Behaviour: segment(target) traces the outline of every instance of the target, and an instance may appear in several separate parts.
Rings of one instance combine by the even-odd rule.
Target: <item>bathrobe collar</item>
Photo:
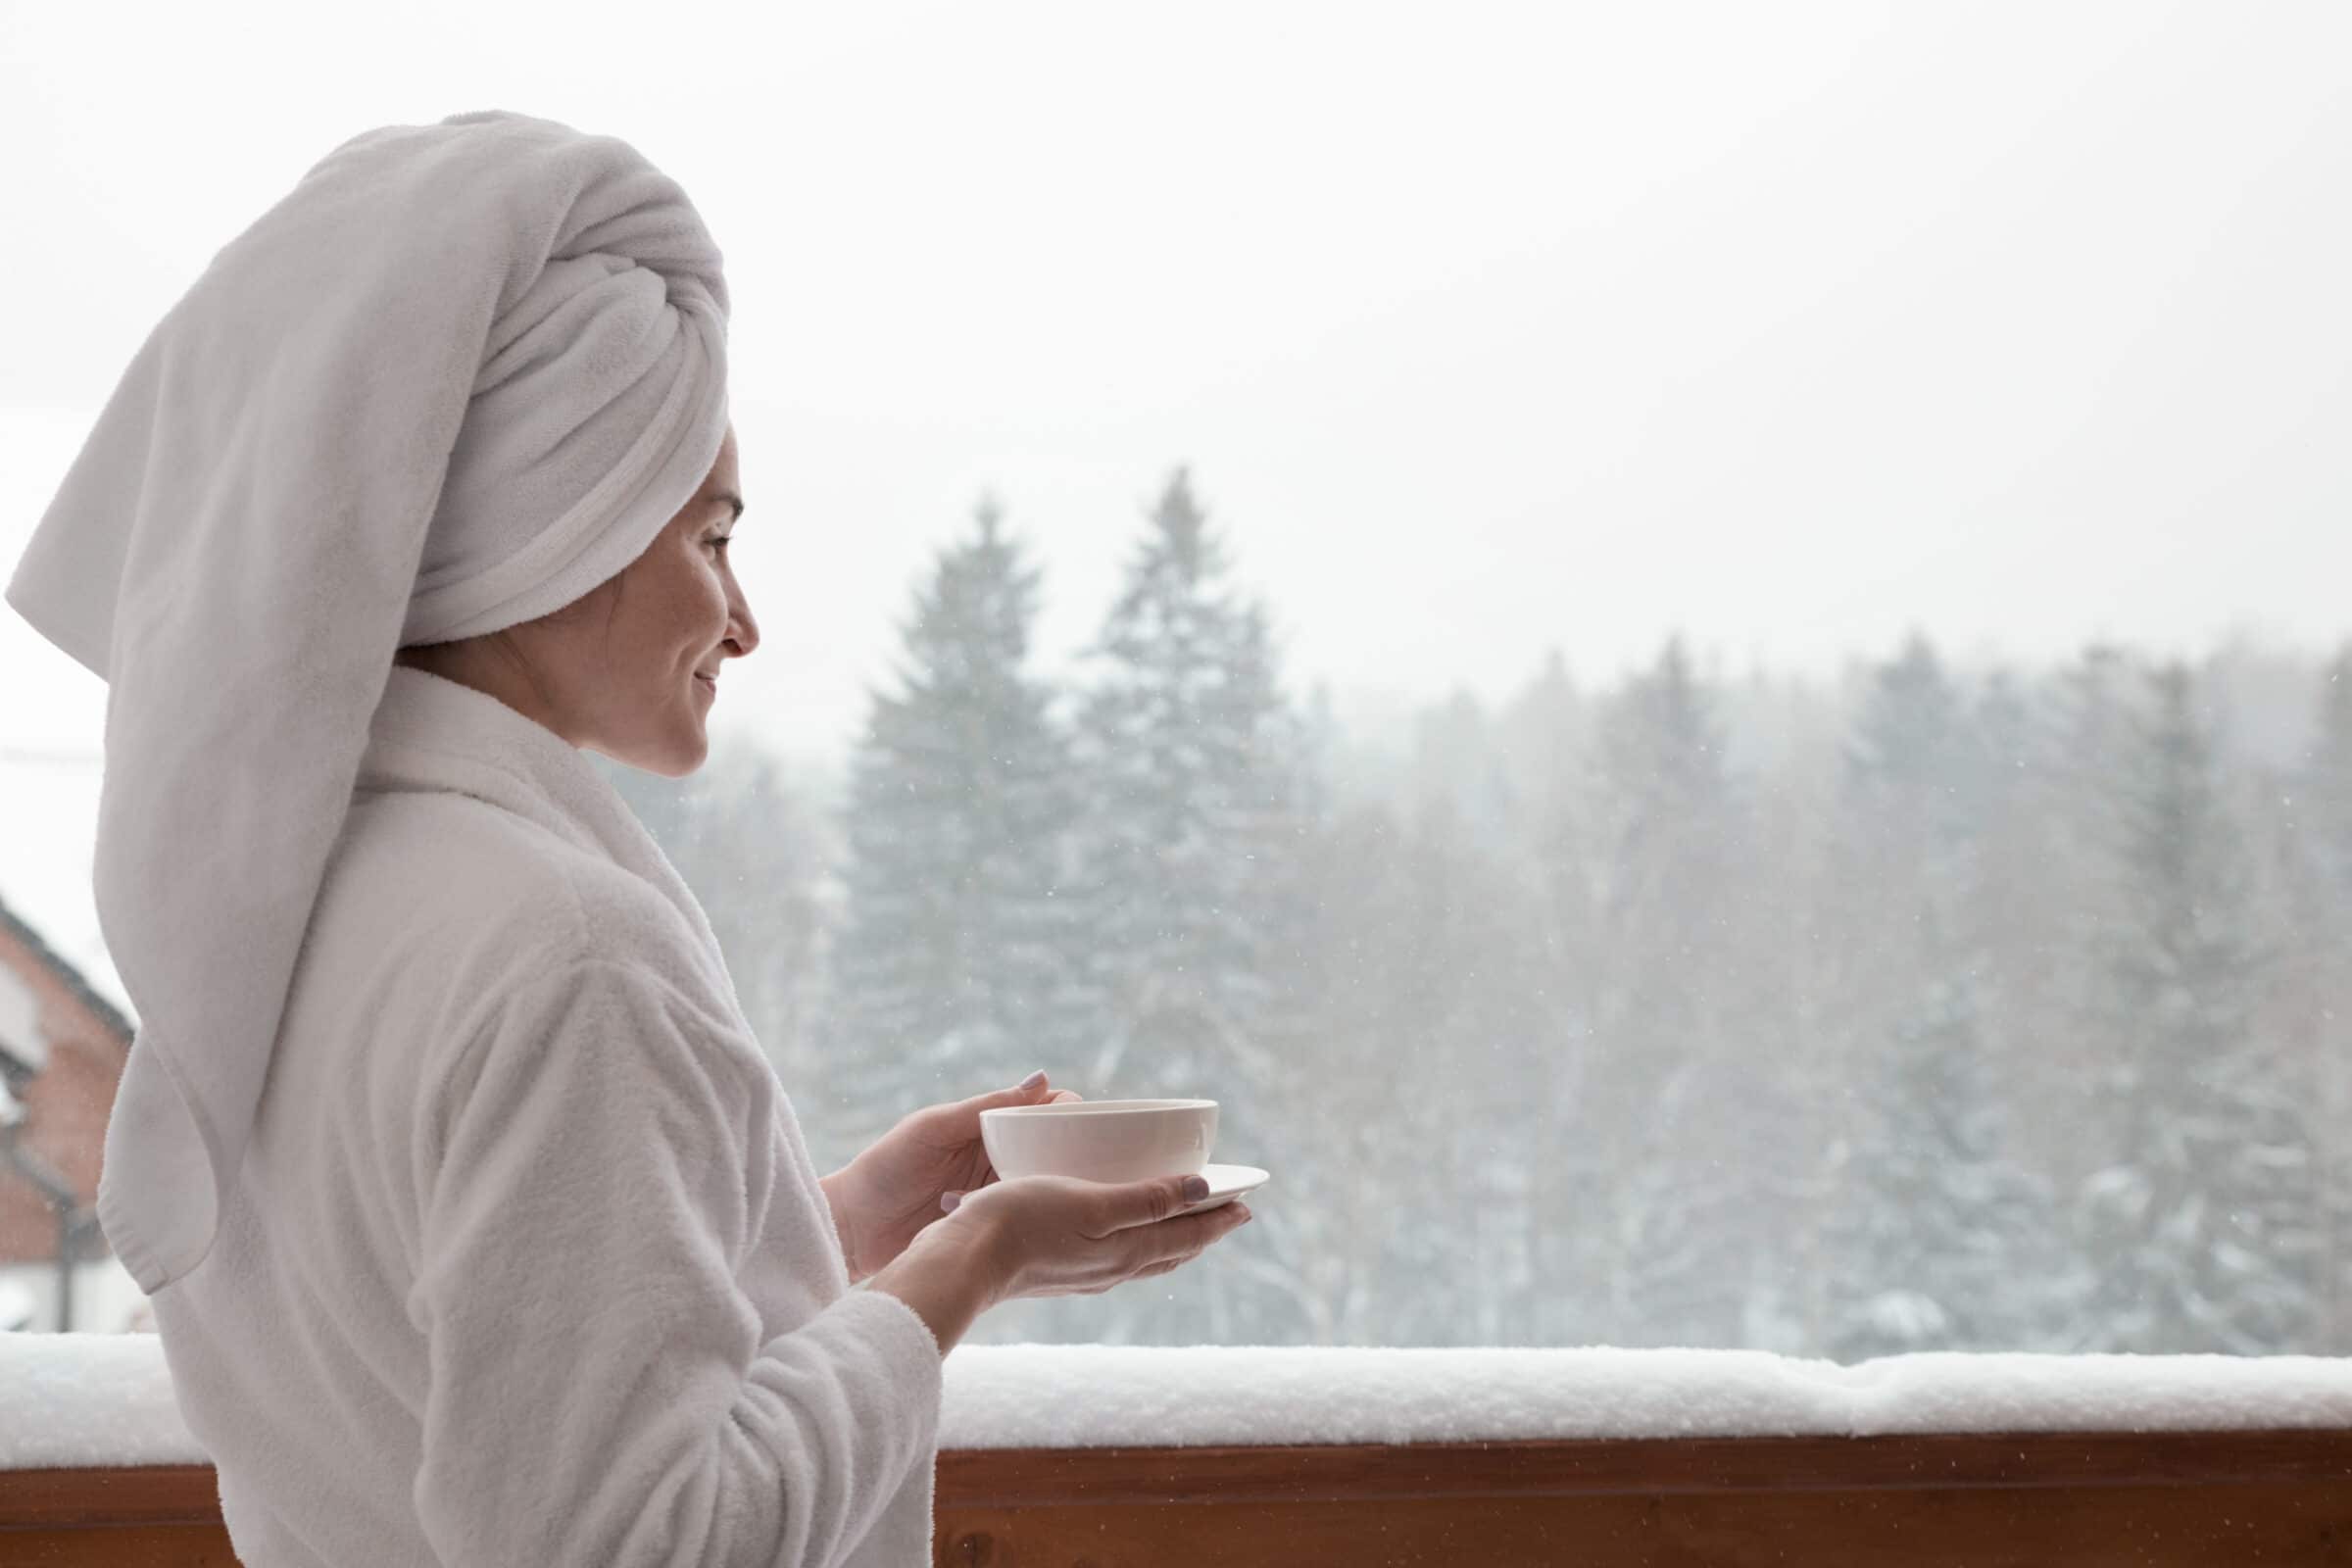
[[[676,906],[723,975],[723,960],[706,914],[690,890],[629,807],[580,748],[486,693],[425,670],[396,664],[374,716],[357,781],[360,791],[441,791],[466,795],[533,822],[584,852],[609,859],[652,884]]]

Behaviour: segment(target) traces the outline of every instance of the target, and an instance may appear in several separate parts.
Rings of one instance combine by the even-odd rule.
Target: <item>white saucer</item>
[[[1178,1212],[1187,1213],[1201,1212],[1215,1208],[1256,1188],[1269,1180],[1269,1173],[1263,1169],[1242,1165],[1210,1163],[1200,1172],[1211,1184],[1207,1198],[1187,1206]]]

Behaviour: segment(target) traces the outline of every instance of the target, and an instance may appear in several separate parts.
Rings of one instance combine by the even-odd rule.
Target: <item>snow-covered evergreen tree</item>
[[[1311,799],[1302,760],[1308,741],[1282,689],[1267,609],[1237,589],[1223,537],[1211,528],[1184,468],[1177,468],[1152,510],[1096,644],[1076,728],[1077,768],[1087,796],[1077,820],[1095,1041],[1085,1092],[1122,1097],[1204,1096],[1221,1101],[1218,1158],[1275,1167],[1285,1159],[1285,1105],[1311,1092],[1315,1074],[1291,1052],[1306,1034],[1286,977],[1300,943],[1298,867]],[[1229,1336],[1247,1305],[1231,1270],[1174,1275],[1156,1304],[1140,1291],[1113,1304],[1103,1319],[1107,1338],[1146,1333],[1146,1322],[1192,1323],[1196,1337]]]
[[[1538,1210],[1544,1177],[1567,1153],[1556,1140],[1571,1066],[1558,1049],[1533,895],[1450,801],[1429,801],[1404,836],[1396,928],[1387,935],[1383,976],[1364,982],[1387,1001],[1379,1038],[1416,1102],[1409,1118],[1413,1165],[1428,1187],[1413,1196],[1411,1232],[1393,1235],[1388,1250],[1402,1277],[1418,1283],[1396,1301],[1434,1343],[1485,1345],[1525,1343],[1558,1319],[1556,1297],[1544,1294],[1536,1272],[1547,1255],[1540,1235],[1568,1216]],[[1482,1280],[1480,1298],[1465,1303],[1446,1280]],[[1579,1199],[1588,1205],[1599,1195],[1588,1187]]]
[[[2084,1072],[2069,1057],[2077,969],[2067,868],[2070,826],[2052,807],[2064,795],[2053,780],[2038,691],[2005,671],[1988,675],[1973,707],[1972,870],[1959,918],[1982,961],[1978,987],[1980,1036],[1987,1080],[1999,1093],[2018,1163],[2036,1174],[2054,1196],[2073,1190],[2073,1179],[2061,1177],[2080,1141]]]
[[[913,1106],[1012,1082],[1041,1065],[1067,1079],[1081,1069],[1083,1010],[1076,960],[1077,915],[1071,897],[1067,829],[1075,803],[1066,739],[1056,724],[1054,690],[1028,668],[1042,574],[1004,527],[1002,508],[984,499],[972,532],[942,550],[906,621],[896,691],[876,691],[855,762],[847,819],[847,900],[835,969],[857,1084],[856,1113],[875,1131]]]
[[[1266,611],[1235,589],[1226,553],[1180,467],[1157,503],[1096,646],[1077,729],[1078,760],[1089,798],[1080,821],[1091,960],[1103,1009],[1094,1080],[1126,1095],[1190,1094],[1224,1083],[1265,1081],[1272,1073],[1260,1033],[1273,1014],[1281,868],[1298,836],[1299,737],[1282,692]]]
[[[2111,644],[2093,644],[2050,680],[2035,780],[2043,808],[2056,831],[2049,836],[2039,877],[2045,898],[2064,914],[2060,943],[2065,957],[2054,987],[2054,1011],[2044,1024],[2044,1043],[2071,1084],[2089,1087],[2128,1045],[2113,999],[2107,956],[2123,941],[2130,914],[2117,798],[2121,781],[2135,775],[2141,759],[2135,717],[2147,673],[2137,658]],[[2060,1094],[2063,1120],[2080,1129],[2097,1115],[2097,1105],[2079,1095]],[[2077,1138],[2077,1156],[2090,1164],[2064,1174],[2078,1180],[2105,1156]]]
[[[1611,1334],[1595,1282],[1614,1261],[1613,1237],[1605,1219],[1616,1175],[1606,1152],[1580,1141],[1589,1102],[1588,1080],[1595,1065],[1594,1017],[1602,957],[1596,940],[1597,816],[1603,798],[1596,775],[1594,714],[1569,674],[1565,658],[1556,647],[1503,717],[1500,752],[1517,810],[1502,863],[1518,867],[1516,903],[1524,911],[1524,962],[1531,977],[1530,1048],[1539,1057],[1513,1113],[1528,1162],[1522,1213],[1527,1231],[1526,1255],[1536,1298],[1528,1304],[1532,1343],[1582,1343]]]
[[[1396,1271],[1382,1245],[1403,1228],[1400,1216],[1416,1193],[1416,1172],[1382,1157],[1415,1137],[1402,1123],[1427,1102],[1413,1080],[1420,1058],[1396,1059],[1384,982],[1386,961],[1404,927],[1400,834],[1385,806],[1345,807],[1311,832],[1299,850],[1298,885],[1310,904],[1283,981],[1304,1026],[1279,1048],[1315,1061],[1318,1071],[1298,1073],[1273,1115],[1253,1119],[1280,1125],[1283,1152],[1252,1162],[1280,1165],[1280,1182],[1297,1200],[1266,1204],[1238,1242],[1260,1230],[1279,1245],[1237,1250],[1232,1265],[1249,1273],[1253,1286],[1255,1332],[1263,1343],[1374,1344],[1391,1316]],[[1244,1158],[1234,1135],[1220,1134],[1221,1150]]]
[[[1679,637],[1607,704],[1598,727],[1590,835],[1588,993],[1591,1029],[1587,1057],[1573,1066],[1579,1117],[1571,1140],[1552,1157],[1598,1164],[1604,1183],[1582,1212],[1595,1226],[1591,1270],[1578,1288],[1603,1296],[1616,1333],[1637,1343],[1739,1343],[1766,1250],[1788,1229],[1788,1164],[1771,1151],[1792,1128],[1781,1114],[1785,1042],[1755,1036],[1756,1020],[1738,1013],[1746,996],[1744,925],[1753,908],[1740,884],[1744,811],[1725,763],[1714,692],[1702,685]]]
[[[2225,805],[2192,673],[2177,663],[2152,673],[2148,705],[2114,794],[2123,915],[2105,958],[2125,1050],[2111,1062],[2104,1085],[2115,1139],[2113,1160],[2084,1184],[2084,1229],[2101,1273],[2093,1310],[2114,1348],[2144,1352],[2266,1352],[2302,1340],[2316,1322],[2318,1232],[2311,1141],[2302,1119],[2308,1086],[2297,1082],[2285,1052],[2254,1032],[2253,993],[2265,956],[2252,944],[2244,847]]]
[[[2345,646],[2322,672],[2314,743],[2293,787],[2293,814],[2304,850],[2297,924],[2311,989],[2309,1030],[2315,1089],[2311,1109],[2325,1219],[2320,1273],[2325,1321],[2314,1350],[2341,1354],[2352,1350],[2352,645]]]
[[[1983,996],[1993,983],[1984,934],[1971,924],[1991,777],[1966,698],[1926,639],[1914,636],[1895,660],[1877,668],[1848,753],[1841,823],[1850,910],[1845,1019],[1854,1047],[1845,1059],[1855,1108],[1847,1136],[1833,1145],[1834,1182],[1827,1221],[1834,1292],[1828,1328],[1831,1352],[1848,1359],[1927,1348],[2049,1348],[2063,1329],[2063,1258],[2051,1192],[2018,1163],[2015,1140],[1988,1069]]]
[[[1509,906],[1440,799],[1424,828],[1410,828],[1381,804],[1347,808],[1308,837],[1300,879],[1318,894],[1287,979],[1307,1027],[1285,1047],[1313,1054],[1316,1068],[1280,1106],[1283,1199],[1259,1208],[1266,1244],[1234,1259],[1262,1289],[1255,1303],[1265,1333],[1281,1341],[1333,1344],[1510,1342],[1520,1336],[1534,1294],[1527,1281],[1466,1297],[1459,1284],[1492,1267],[1498,1287],[1523,1258],[1496,1233],[1520,1219],[1517,1205],[1493,1200],[1526,1165],[1527,1114],[1539,1099],[1487,1050],[1499,1026],[1492,1011],[1520,1005],[1530,989],[1493,938],[1512,922]],[[1514,1095],[1511,1116],[1487,1114],[1498,1091]],[[1513,1314],[1508,1330],[1491,1322],[1495,1312]]]
[[[1509,765],[1499,726],[1478,699],[1466,689],[1459,689],[1440,706],[1421,714],[1416,723],[1412,760],[1414,810],[1424,811],[1442,805],[1491,853],[1506,853],[1524,808],[1518,784]]]

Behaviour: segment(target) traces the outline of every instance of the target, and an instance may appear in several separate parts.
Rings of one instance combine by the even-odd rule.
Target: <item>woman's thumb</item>
[[[1153,1223],[1173,1216],[1208,1196],[1211,1184],[1200,1174],[1156,1178],[1123,1185],[1113,1204],[1114,1230]]]
[[[1012,1088],[989,1092],[975,1098],[976,1104],[983,1108],[1030,1103],[1036,1100],[1040,1092],[1047,1089],[1047,1073],[1040,1068]]]
[[[1030,1104],[1045,1084],[1045,1067],[1041,1067],[1008,1089],[992,1089],[978,1093],[963,1103],[966,1109],[989,1109],[997,1104]]]

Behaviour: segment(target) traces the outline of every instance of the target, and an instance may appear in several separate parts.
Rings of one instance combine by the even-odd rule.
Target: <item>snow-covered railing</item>
[[[2352,1560],[2352,1363],[2310,1357],[1913,1355],[1849,1367],[1742,1351],[1298,1349],[965,1347],[949,1358],[939,1475],[940,1563],[962,1563],[1655,1562],[2337,1563]],[[180,1422],[154,1336],[0,1336],[0,1561],[99,1561],[91,1531],[146,1563],[223,1560],[213,1472]]]

